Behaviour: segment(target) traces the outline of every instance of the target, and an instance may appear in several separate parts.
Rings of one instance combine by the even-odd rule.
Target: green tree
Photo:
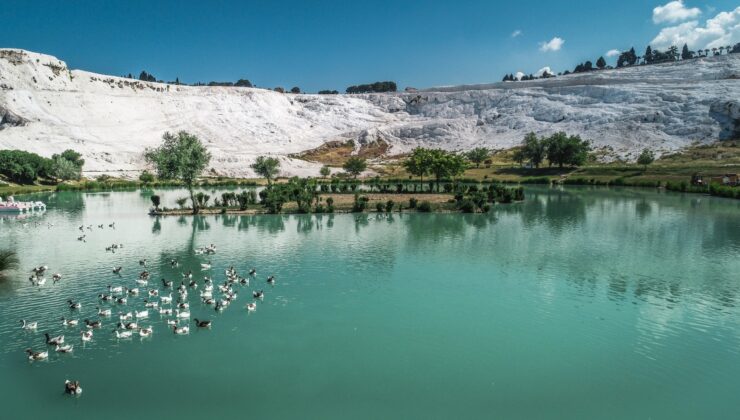
[[[547,153],[547,146],[544,139],[539,139],[532,131],[525,136],[522,145],[522,149],[525,157],[537,168],[538,168],[545,158]]]
[[[429,151],[431,158],[430,172],[435,176],[435,180],[437,192],[440,192],[440,181],[445,178],[455,177],[463,173],[466,168],[465,160],[462,156],[439,149],[433,149]]]
[[[270,157],[263,156],[259,156],[256,160],[250,167],[260,176],[265,178],[268,182],[268,186],[271,185],[271,180],[279,173],[280,163],[278,159]]]
[[[682,47],[681,57],[683,60],[692,59],[694,54],[690,51],[689,50],[687,44],[684,44],[683,49]]]
[[[193,189],[195,182],[209,164],[211,156],[199,139],[194,135],[184,131],[174,134],[167,132],[162,136],[163,142],[159,147],[145,150],[145,160],[154,166],[160,179],[174,179],[182,181],[188,190],[193,207],[193,214],[197,214],[199,209],[194,196]]]
[[[188,199],[187,197],[181,197],[175,200],[176,204],[180,207],[178,208],[183,209]]]
[[[354,179],[365,170],[366,170],[367,166],[366,160],[361,157],[351,157],[344,163],[343,168],[346,172],[354,176]]]
[[[139,180],[144,183],[150,183],[154,181],[155,179],[154,175],[149,172],[150,171],[145,170],[139,175]]]
[[[561,169],[566,165],[577,166],[582,165],[586,161],[588,153],[590,150],[590,143],[581,139],[580,136],[568,136],[563,132],[559,132],[554,134],[545,140],[547,148],[547,158],[550,164],[557,164]]]
[[[159,207],[161,203],[161,197],[158,195],[152,195],[150,198],[151,201],[156,210],[159,210]]]
[[[325,165],[321,167],[320,171],[320,175],[324,178],[328,177],[331,173],[331,172],[330,168],[326,165]]]
[[[415,176],[419,176],[422,184],[422,191],[423,189],[423,181],[424,175],[428,174],[430,170],[432,157],[429,149],[418,147],[413,150],[411,154],[403,163],[403,165],[407,172]]]
[[[479,148],[475,148],[466,153],[465,156],[467,159],[475,164],[477,169],[481,163],[487,159],[490,153],[489,149],[481,147]]]
[[[600,69],[601,69],[605,68],[607,64],[603,56],[601,56],[596,62],[596,66]]]
[[[649,149],[645,148],[640,154],[637,159],[637,163],[640,165],[643,165],[645,171],[647,168],[647,166],[653,163],[655,159],[655,156],[653,151]]]
[[[81,167],[76,166],[72,161],[66,159],[59,155],[55,155],[55,157],[53,160],[52,167],[51,171],[54,177],[63,180],[77,180],[81,178]]]
[[[523,163],[526,158],[526,156],[523,148],[517,148],[519,149],[515,150],[512,156],[512,159],[519,164],[520,167],[523,166]]]

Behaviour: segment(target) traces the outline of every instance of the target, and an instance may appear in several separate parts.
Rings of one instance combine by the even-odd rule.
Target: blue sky
[[[383,80],[396,80],[400,86],[426,87],[440,85],[498,81],[507,72],[523,71],[531,74],[546,65],[559,72],[588,59],[593,60],[613,49],[626,49],[634,45],[640,53],[649,42],[689,41],[693,49],[713,43],[740,42],[740,9],[736,0],[680,1],[625,0],[564,2],[531,0],[526,2],[480,0],[312,1],[156,1],[85,1],[2,0],[0,7],[0,47],[20,48],[54,55],[68,63],[69,67],[116,75],[139,72],[144,69],[164,80],[179,78],[185,82],[248,79],[262,87],[297,86],[311,93],[323,88],[343,90],[347,85]],[[723,12],[731,12],[709,22]]]

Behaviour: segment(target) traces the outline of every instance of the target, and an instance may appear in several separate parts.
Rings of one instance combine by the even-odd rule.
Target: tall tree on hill
[[[415,176],[419,176],[423,189],[423,177],[429,172],[431,164],[431,155],[428,149],[417,147],[412,152],[410,156],[402,163],[407,172]]]
[[[650,45],[648,45],[645,52],[644,56],[644,60],[646,64],[652,64],[653,60],[653,54],[652,49]]]
[[[607,64],[603,56],[602,56],[597,60],[596,65],[599,69],[601,69],[605,68]]]
[[[263,156],[259,156],[254,163],[250,166],[255,172],[257,174],[265,178],[268,182],[268,186],[271,186],[271,181],[274,177],[278,175],[280,166],[280,161],[276,158]]]
[[[681,57],[683,60],[687,60],[693,58],[693,54],[688,48],[687,44],[684,44],[683,49],[682,47]]]
[[[355,156],[351,157],[344,163],[343,168],[347,173],[351,174],[355,179],[360,174],[367,168],[367,164],[365,159]]]

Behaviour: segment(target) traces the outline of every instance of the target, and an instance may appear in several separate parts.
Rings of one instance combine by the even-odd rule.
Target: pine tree
[[[646,49],[644,57],[645,63],[650,64],[653,62],[653,53],[650,45],[648,45]]]
[[[693,58],[693,53],[690,51],[689,50],[687,44],[684,44],[683,48],[682,49],[681,57],[684,61],[685,60]]]
[[[600,69],[602,69],[606,67],[606,62],[602,55],[598,60],[597,59],[596,66]]]

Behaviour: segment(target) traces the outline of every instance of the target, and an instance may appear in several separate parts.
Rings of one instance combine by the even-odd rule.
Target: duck
[[[171,293],[167,296],[160,296],[160,303],[163,304],[171,304],[172,300],[172,293]]]
[[[92,330],[88,330],[86,331],[82,331],[81,334],[81,338],[83,342],[88,342],[92,340],[93,336],[93,332]]]
[[[123,297],[120,297],[116,299],[116,303],[123,305],[125,305],[127,302],[127,298]]]
[[[275,277],[274,275],[270,275],[266,280],[268,284],[274,285],[275,283]]]
[[[203,297],[202,300],[204,304],[208,305],[212,305],[217,302],[214,299],[210,297],[206,298],[207,297]]]
[[[72,353],[73,351],[74,346],[72,345],[66,344],[68,345],[58,345],[55,347],[55,351],[59,353]]]
[[[177,304],[177,308],[180,309],[189,309],[189,303],[185,302],[181,302]]]
[[[137,288],[127,289],[129,288],[124,288],[125,291],[128,295],[133,296],[138,296],[139,292],[139,289]]]
[[[186,324],[186,326],[179,327],[175,325],[174,327],[173,325],[173,330],[174,334],[179,335],[184,335],[189,334],[189,328]]]
[[[143,338],[145,338],[150,337],[153,333],[153,329],[150,325],[149,327],[144,327],[139,329],[139,336]]]
[[[28,358],[31,362],[32,361],[44,360],[48,358],[48,351],[42,351],[36,352],[29,348],[24,351],[28,354]]]
[[[35,285],[39,286],[43,286],[46,282],[46,278],[45,277],[41,277],[41,278],[36,277],[35,284]]]
[[[250,269],[249,274],[251,276],[256,276],[257,273],[255,268],[251,268],[253,269]]]
[[[45,333],[46,340],[46,344],[49,345],[54,345],[63,344],[64,342],[64,335],[62,335],[55,337],[50,337],[48,333]]]
[[[247,278],[239,278],[239,283],[246,286],[249,286],[249,279]]]
[[[63,326],[71,327],[72,326],[77,326],[79,322],[77,319],[67,319],[63,317],[61,319]]]
[[[188,287],[192,288],[193,289],[197,289],[198,286],[196,281],[194,280],[190,280]]]
[[[133,330],[138,328],[138,326],[136,322],[129,322],[127,323],[119,322],[117,326],[120,328],[128,330]]]
[[[75,302],[70,299],[67,302],[70,309],[74,310],[78,310],[81,309],[82,305],[80,302]]]
[[[54,273],[52,277],[53,281],[56,282],[62,279],[62,275],[59,273]]]
[[[147,262],[147,261],[146,257],[145,259],[141,259],[139,262],[139,265],[144,266],[146,266]]]
[[[192,271],[188,271],[188,273],[184,273],[181,275],[185,278],[190,279],[192,278]]]
[[[159,314],[162,315],[172,315],[173,311],[171,308],[160,308],[159,310]]]
[[[148,280],[144,279],[137,279],[135,283],[141,286],[145,286],[148,285]]]
[[[200,320],[196,318],[192,321],[194,321],[197,327],[202,328],[210,328],[212,323],[212,321],[208,320]]]
[[[21,322],[21,328],[25,330],[36,330],[38,326],[38,322],[34,321],[35,322],[27,322],[27,321],[23,319],[19,322]]]
[[[176,310],[176,317],[181,318],[189,318],[190,316],[190,312],[186,310],[184,311]]]
[[[163,278],[162,279],[163,288],[169,288],[173,287],[173,283],[175,283],[171,280],[169,281]]]
[[[159,306],[159,302],[153,301],[144,300],[145,307],[150,308],[156,308]]]
[[[113,268],[113,270],[112,270],[114,274],[120,274],[122,270],[122,266],[118,266],[118,267]]]
[[[98,310],[98,316],[109,317],[113,314],[112,313],[111,309],[102,309],[98,307],[95,308]]]
[[[174,319],[168,319],[167,321],[167,325],[170,326],[174,326],[178,325],[179,321],[180,320]]]
[[[218,301],[217,301],[215,306],[214,309],[219,312],[224,310],[228,304],[224,303],[228,301],[220,300]]]
[[[95,328],[99,328],[102,326],[102,322],[98,320],[94,321],[91,321],[87,319],[84,320],[84,321],[87,327],[87,328],[91,329]]]
[[[170,262],[171,267],[175,268],[176,267],[180,264],[178,263],[177,259],[172,259]]]
[[[122,293],[123,291],[123,287],[121,286],[112,287],[111,285],[108,285],[108,289],[109,293],[113,294],[118,293]]]
[[[107,294],[99,294],[98,297],[100,300],[105,301],[111,301],[115,299],[115,297],[111,295]]]
[[[204,299],[208,299],[212,298],[212,291],[208,290],[205,290],[200,293],[200,297]]]
[[[153,289],[148,291],[148,295],[151,297],[155,297],[159,296],[159,291],[155,289]]]
[[[248,312],[252,312],[256,311],[257,307],[256,303],[251,302],[253,303],[248,303],[246,306],[246,310],[247,308]]]
[[[114,333],[117,339],[127,339],[132,337],[132,331],[123,331],[113,330]]]
[[[128,312],[126,313],[120,313],[119,316],[119,320],[121,321],[125,321],[133,319],[133,314],[132,312]]]
[[[262,299],[264,298],[264,294],[263,290],[258,290],[260,291],[254,291],[253,294],[253,298],[258,299]]]
[[[201,263],[200,265],[202,270],[207,270],[211,269],[211,265],[212,266],[210,259],[207,263]]]
[[[79,395],[82,393],[82,389],[79,383],[79,381],[75,381],[65,380],[65,393],[69,394],[70,395]]]
[[[136,318],[139,319],[143,319],[148,318],[149,314],[149,312],[148,310],[145,310],[141,311],[136,311],[135,314]]]

